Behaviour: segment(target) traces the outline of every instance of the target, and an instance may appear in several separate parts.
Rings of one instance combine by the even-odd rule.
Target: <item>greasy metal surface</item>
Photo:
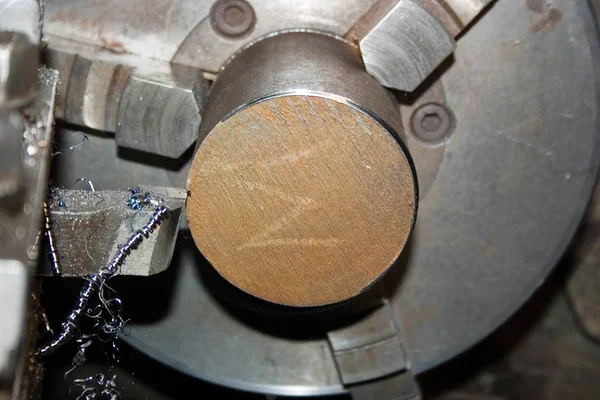
[[[61,77],[58,88],[58,94],[56,116],[74,124],[87,126],[94,129],[114,132],[116,128],[117,113],[122,93],[131,73],[131,68],[112,63],[88,59],[84,57],[58,50],[45,50],[44,59],[47,65],[57,70]]]
[[[196,67],[208,71],[216,72],[229,56],[252,40],[273,31],[298,27],[324,30],[340,35],[345,34],[372,4],[375,0],[337,0],[333,1],[311,0],[298,1],[290,0],[252,0],[251,4],[256,15],[257,24],[253,31],[237,40],[222,37],[212,27],[209,15],[214,0],[149,0],[141,8],[139,2],[114,0],[99,2],[72,0],[50,0],[45,2],[44,29],[52,49],[54,38],[61,38],[106,48],[124,56],[131,54],[164,62],[172,61],[176,63]]]
[[[443,82],[447,103],[456,115],[457,127],[446,146],[436,178],[420,204],[420,213],[404,264],[384,280],[392,292],[398,321],[407,343],[408,357],[415,373],[425,371],[470,347],[506,319],[536,289],[563,252],[580,219],[594,183],[597,165],[597,40],[587,4],[571,0],[554,0],[550,19],[547,8],[539,11],[527,7],[529,2],[499,1],[463,36],[452,63],[444,68]],[[207,272],[207,266],[194,259],[193,250],[178,273],[174,297],[167,314],[153,324],[131,324],[132,332],[126,339],[147,353],[184,372],[225,385],[254,391],[301,394],[341,392],[342,388],[323,333],[299,341],[269,329],[276,323],[270,318],[249,319],[227,310],[208,293],[197,272]]]
[[[449,33],[454,37],[458,36],[462,30],[469,26],[472,21],[474,21],[479,14],[484,11],[487,6],[496,0],[415,0],[434,17],[439,21],[446,30]]]
[[[454,37],[460,33],[464,27],[462,22],[444,0],[417,0],[420,5],[429,13],[439,21],[446,31]]]
[[[439,22],[424,9],[413,0],[400,0],[364,37],[360,38],[359,44],[362,56],[367,72],[376,78],[378,82],[387,87],[407,91],[412,91],[447,57],[451,54],[455,46],[454,40]]]
[[[455,44],[453,39],[493,0],[380,0],[362,17],[346,36],[346,37],[359,43],[366,68],[384,86],[405,91],[413,91],[454,50]]]
[[[85,276],[97,272],[99,267],[110,262],[118,250],[118,246],[124,243],[130,235],[146,223],[156,209],[149,205],[139,211],[129,208],[126,203],[130,196],[130,191],[90,191],[53,189],[49,205],[52,227],[61,269],[61,276]],[[127,262],[120,268],[120,274],[145,276],[155,274],[165,270],[170,263],[179,226],[179,221],[186,195],[185,190],[170,188],[141,188],[150,192],[153,198],[163,200],[165,205],[170,209],[169,218],[162,223],[158,233],[143,241],[139,248],[129,256]],[[53,275],[50,266],[47,262],[42,274]]]
[[[407,368],[407,363],[401,337],[394,320],[393,311],[389,304],[386,302],[370,314],[350,325],[328,332],[327,337],[332,349],[340,377],[344,385],[358,384],[402,371]]]
[[[393,319],[393,312],[388,302],[386,302],[383,304],[379,304],[375,310],[371,312],[363,318],[350,325],[328,332],[327,336],[333,351],[344,351],[358,348],[394,337],[398,334],[397,328]]]

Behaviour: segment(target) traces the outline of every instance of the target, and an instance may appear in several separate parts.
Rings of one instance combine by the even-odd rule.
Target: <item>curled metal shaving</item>
[[[61,275],[61,270],[58,255],[56,249],[55,241],[52,229],[52,226],[49,212],[48,207],[46,202],[44,202],[43,207],[45,226],[45,235],[47,239],[48,246],[50,259],[52,264],[52,270],[55,275]]]
[[[112,277],[118,273],[119,269],[124,263],[128,255],[140,245],[144,238],[148,238],[160,224],[168,215],[169,209],[163,206],[159,206],[146,225],[133,234],[124,245],[120,246],[118,253],[108,265],[103,267],[95,274],[90,276],[80,293],[79,297],[75,306],[62,325],[62,329],[58,336],[48,343],[37,350],[36,355],[46,356],[53,353],[73,338],[76,334],[78,330],[78,323],[81,316],[88,307],[90,299],[99,289],[102,290],[105,285],[106,280]],[[117,319],[115,324],[111,326],[115,329],[120,329],[124,323]],[[114,330],[109,333],[114,334]]]
[[[89,179],[82,177],[80,178],[78,178],[71,187],[80,182],[82,182],[82,181],[87,183],[92,192],[95,192],[95,189],[93,183]]]
[[[66,153],[70,153],[74,151],[77,148],[83,145],[85,141],[89,140],[89,137],[84,133],[79,131],[73,133],[73,136],[79,134],[83,137],[82,138],[81,142],[70,146],[66,149],[60,149],[50,155],[52,155],[52,157]]]
[[[120,399],[120,395],[116,388],[117,387],[115,374],[111,379],[106,380],[103,374],[100,373],[86,378],[74,379],[74,384],[69,391],[70,395],[73,389],[78,387],[82,390],[76,400],[90,400],[97,399],[98,392],[100,392],[101,399],[116,400]]]
[[[135,210],[140,211],[146,206],[151,205],[157,207],[160,205],[160,201],[153,198],[148,191],[143,192],[138,188],[130,188],[131,195],[127,202],[127,206]]]

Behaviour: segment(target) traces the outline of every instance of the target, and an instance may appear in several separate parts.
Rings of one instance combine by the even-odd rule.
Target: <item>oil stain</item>
[[[540,20],[531,26],[530,31],[533,33],[544,31],[551,31],[562,21],[563,17],[563,12],[559,9],[553,6],[549,6],[544,12]]]
[[[563,12],[548,0],[525,0],[526,6],[532,11],[538,14],[541,14],[541,19],[530,27],[530,32],[535,33],[543,31],[551,31],[563,20]]]

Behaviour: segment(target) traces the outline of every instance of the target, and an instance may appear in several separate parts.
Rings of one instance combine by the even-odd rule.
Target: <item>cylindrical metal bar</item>
[[[212,86],[199,136],[202,141],[220,120],[238,108],[266,97],[278,94],[303,90],[329,95],[338,96],[373,112],[389,124],[398,135],[404,135],[399,113],[390,98],[391,94],[375,81],[365,70],[358,48],[341,39],[311,32],[289,32],[278,34],[250,44],[233,56],[225,65]]]
[[[388,93],[364,69],[357,47],[341,39],[312,32],[289,32],[272,36],[252,44],[235,55],[223,68],[211,90],[200,130],[200,143],[189,174],[187,212],[191,232],[199,249],[223,277],[243,291],[270,302],[291,306],[316,306],[336,303],[356,296],[368,287],[394,263],[405,245],[415,219],[417,199],[417,186],[412,162],[402,139],[403,132],[398,109]]]

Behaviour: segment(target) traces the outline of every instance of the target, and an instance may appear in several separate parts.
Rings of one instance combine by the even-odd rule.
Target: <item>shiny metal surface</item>
[[[407,354],[415,373],[430,369],[470,347],[504,321],[538,287],[564,251],[581,218],[594,183],[598,165],[597,67],[598,45],[588,4],[570,0],[553,1],[553,20],[542,10],[531,9],[528,2],[499,1],[463,36],[452,61],[441,70],[446,100],[456,117],[457,129],[444,146],[439,169],[420,205],[420,215],[403,265],[385,279],[406,344]],[[248,317],[213,297],[206,274],[209,268],[192,250],[181,259],[173,265],[176,276],[171,304],[160,319],[151,323],[133,322],[131,335],[125,339],[143,351],[188,374],[232,387],[267,393],[298,394],[324,394],[344,391],[323,332],[297,338],[290,333],[294,318],[284,320],[263,316]]]
[[[400,0],[359,42],[361,53],[367,72],[376,78],[378,82],[387,87],[407,91],[412,91],[447,57],[451,54],[455,46],[453,38],[435,18],[413,0]]]
[[[176,159],[180,157],[196,140],[201,119],[200,114],[208,86],[199,71],[179,66],[167,66],[159,73],[146,71],[134,62],[133,67],[80,55],[57,49],[46,50],[46,59],[49,66],[58,70],[62,78],[58,88],[59,94],[57,116],[68,122],[97,130],[115,132],[118,146]]]
[[[346,36],[359,43],[364,62],[368,72],[375,77],[384,86],[405,91],[413,91],[437,67],[451,54],[455,47],[454,39],[493,0],[450,0],[446,1],[430,0],[382,0],[367,12]]]
[[[403,130],[399,115],[390,99],[391,95],[366,73],[363,68],[358,48],[342,39],[305,30],[294,30],[275,34],[251,44],[248,48],[234,55],[227,63],[211,87],[211,94],[206,104],[205,119],[200,128],[199,137],[201,141],[218,122],[237,108],[265,97],[299,90],[332,95],[338,98],[345,99],[376,114],[402,136]]]
[[[186,71],[177,75],[177,82],[169,85],[135,76],[131,76],[126,84],[120,99],[115,133],[117,144],[120,146],[173,158],[179,158],[197,139],[197,133],[201,122],[200,109],[196,99],[203,101],[207,88],[199,71]]]
[[[49,204],[52,228],[62,276],[86,276],[96,273],[100,265],[108,265],[120,247],[135,230],[144,225],[156,210],[150,205],[140,210],[134,210],[127,206],[127,202],[132,193],[127,190],[100,190],[95,192],[76,190],[54,189],[51,194]],[[148,191],[153,199],[158,200],[170,210],[168,219],[164,220],[156,234],[146,239],[128,258],[127,263],[120,267],[119,274],[126,275],[148,276],[164,271],[169,265],[172,257],[186,195],[185,190],[173,188],[141,187],[141,192]],[[53,276],[51,265],[47,261],[39,274]],[[72,245],[79,242],[79,246]]]

